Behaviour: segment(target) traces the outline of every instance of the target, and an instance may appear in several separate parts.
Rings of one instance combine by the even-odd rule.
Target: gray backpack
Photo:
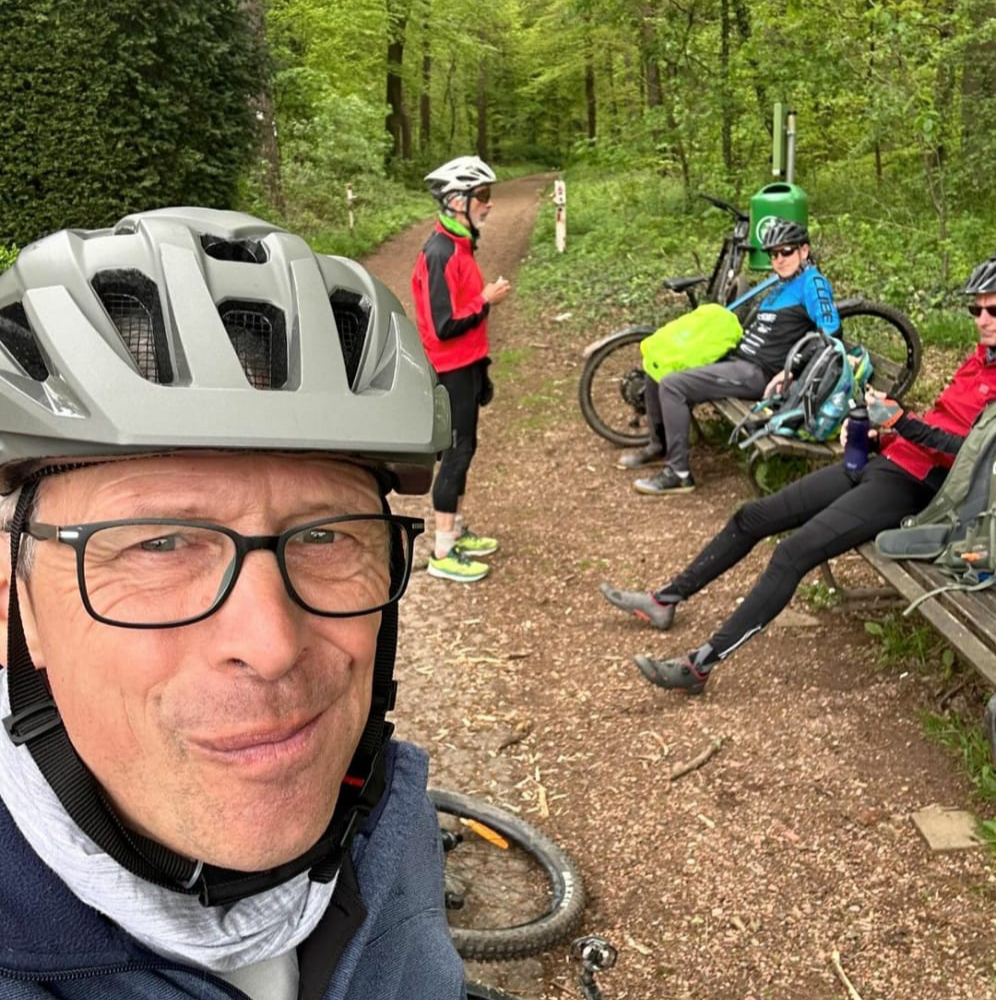
[[[875,541],[877,552],[887,558],[929,560],[951,581],[914,602],[905,613],[935,594],[954,589],[975,590],[995,587],[996,557],[996,404],[991,402],[979,417],[962,446],[942,486],[926,509],[904,520],[900,528],[880,532]]]

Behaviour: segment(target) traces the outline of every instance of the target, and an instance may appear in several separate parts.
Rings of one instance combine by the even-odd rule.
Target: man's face
[[[48,540],[39,544],[27,582],[20,585],[25,630],[35,665],[45,669],[70,738],[128,825],[185,856],[240,870],[260,870],[289,860],[313,845],[328,824],[344,776],[367,717],[379,614],[333,620],[308,613],[288,598],[273,552],[250,551],[228,600],[206,620],[172,629],[125,629],[102,624],[87,615],[78,589],[73,548]],[[35,520],[61,525],[143,516],[165,516],[211,521],[250,535],[272,534],[327,515],[382,512],[374,479],[362,469],[322,457],[205,454],[129,460],[65,473],[43,480]],[[367,585],[386,599],[389,566]]]
[[[988,312],[987,307],[996,307],[996,293],[976,295],[976,305],[980,307],[979,315],[974,319],[979,332],[980,342],[989,347],[996,347],[996,317]]]
[[[778,247],[769,252],[772,268],[780,278],[787,279],[795,274],[808,258],[810,250],[809,244],[798,246],[788,246]]]

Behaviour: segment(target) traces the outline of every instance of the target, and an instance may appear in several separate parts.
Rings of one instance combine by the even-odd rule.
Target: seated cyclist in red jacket
[[[435,229],[423,248],[414,267],[411,284],[420,335],[428,358],[450,397],[453,444],[444,452],[432,489],[436,531],[433,557],[428,561],[428,572],[434,576],[459,582],[474,582],[486,576],[490,566],[470,557],[489,555],[498,548],[497,540],[475,534],[463,523],[461,510],[468,471],[476,449],[479,407],[488,402],[493,390],[486,370],[489,366],[487,320],[491,306],[503,300],[512,286],[505,278],[486,284],[473,255],[481,226],[492,208],[491,185],[497,180],[492,170],[477,156],[455,158],[428,174],[425,181],[441,209]]]
[[[882,438],[881,453],[860,470],[851,472],[841,462],[815,471],[774,494],[744,505],[687,568],[653,593],[623,591],[603,583],[600,590],[614,607],[633,613],[664,631],[672,625],[677,606],[741,560],[763,538],[783,532],[793,531],[776,546],[769,565],[737,609],[703,645],[684,656],[662,660],[643,655],[634,658],[645,679],[660,687],[700,695],[714,666],[763,629],[788,604],[803,576],[817,565],[874,538],[881,530],[898,526],[903,518],[923,509],[939,489],[965,437],[987,405],[996,399],[996,261],[993,257],[974,269],[962,291],[976,298],[971,306],[980,341],[929,410],[918,417],[891,399],[869,397],[869,419],[873,425],[890,432]]]

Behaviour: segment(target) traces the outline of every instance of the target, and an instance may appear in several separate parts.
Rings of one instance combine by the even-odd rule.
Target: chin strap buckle
[[[47,698],[32,703],[19,711],[4,718],[3,725],[14,746],[20,746],[62,725],[63,721],[52,698]]]

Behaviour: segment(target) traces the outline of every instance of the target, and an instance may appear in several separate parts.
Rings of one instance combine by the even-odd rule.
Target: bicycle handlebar
[[[698,196],[712,204],[712,205],[733,215],[738,221],[749,222],[749,216],[728,203],[711,195],[699,193]]]

